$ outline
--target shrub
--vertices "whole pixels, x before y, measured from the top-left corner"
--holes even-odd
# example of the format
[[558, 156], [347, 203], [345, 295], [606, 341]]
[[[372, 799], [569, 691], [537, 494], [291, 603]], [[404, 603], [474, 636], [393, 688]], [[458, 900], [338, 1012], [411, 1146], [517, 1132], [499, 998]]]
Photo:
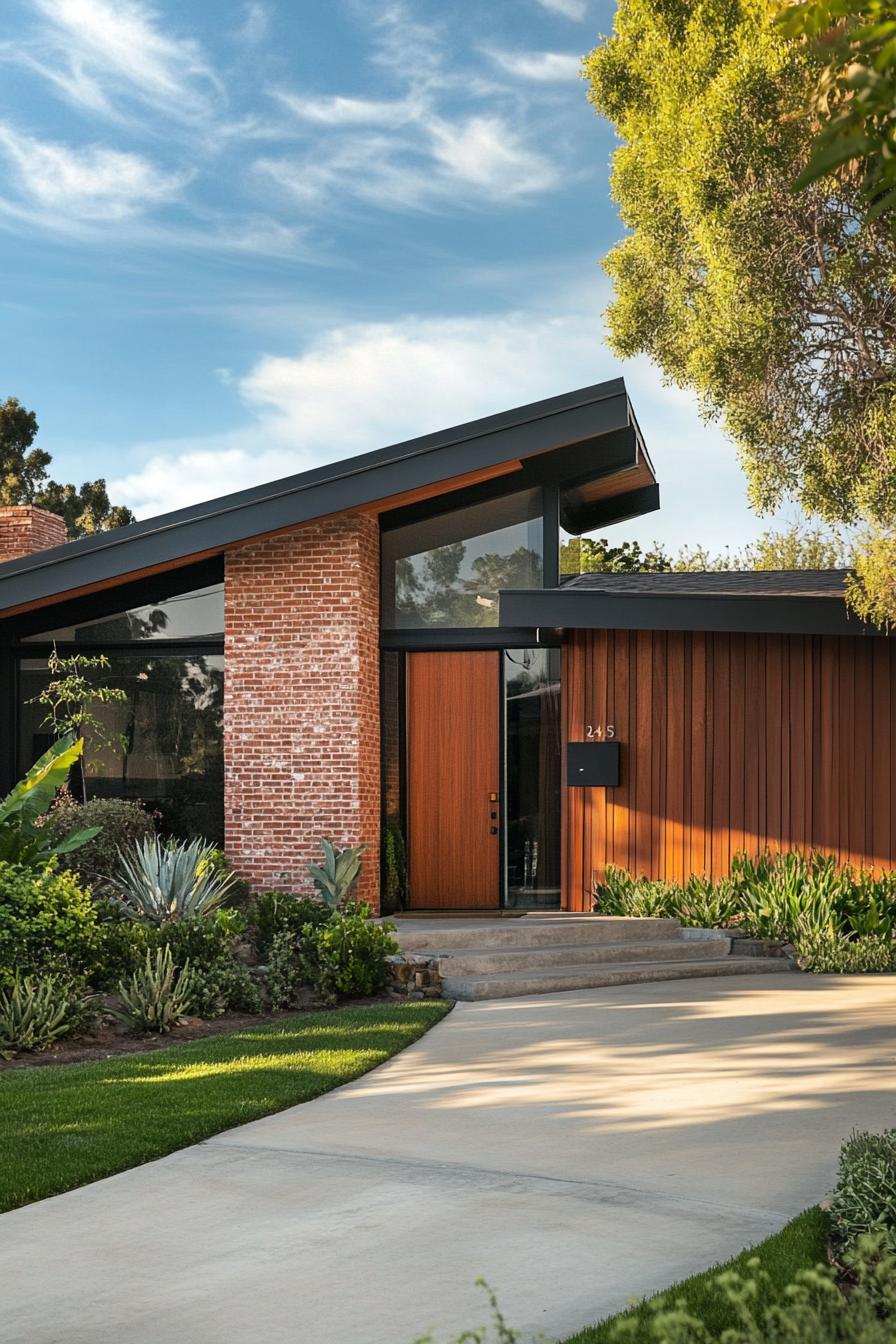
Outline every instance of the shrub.
[[841, 1253], [855, 1245], [862, 1234], [873, 1233], [879, 1235], [890, 1252], [896, 1253], [896, 1129], [879, 1135], [854, 1132], [841, 1149], [837, 1185], [831, 1202], [832, 1236], [836, 1247]]
[[122, 913], [117, 902], [101, 901], [96, 906], [98, 919], [97, 926], [97, 942], [94, 968], [89, 980], [98, 988], [107, 991], [115, 991], [120, 980], [127, 978], [143, 960], [149, 947], [153, 931], [151, 926], [135, 921]]
[[111, 880], [111, 886], [125, 913], [158, 925], [193, 915], [208, 915], [222, 905], [237, 880], [232, 873], [222, 873], [211, 856], [217, 853], [214, 846], [201, 840], [186, 842], [164, 842], [155, 834], [140, 842], [133, 851], [121, 855], [118, 870]]
[[115, 798], [95, 798], [81, 804], [65, 791], [48, 816], [47, 828], [52, 837], [63, 839], [83, 828], [99, 828], [99, 832], [76, 851], [65, 856], [63, 865], [77, 872], [90, 884], [110, 879], [118, 870], [120, 859], [119, 851], [127, 852], [156, 833], [154, 816], [139, 802]]
[[594, 882], [592, 890], [592, 904], [595, 911], [605, 915], [644, 918], [669, 917], [678, 903], [679, 895], [675, 888], [664, 882], [653, 880], [643, 876], [636, 878], [624, 870], [613, 865], [607, 865], [603, 883]]
[[221, 957], [206, 966], [191, 968], [191, 987], [187, 1009], [189, 1013], [205, 1018], [216, 1018], [229, 1011], [252, 1013], [261, 1012], [262, 1000], [260, 989], [246, 966], [231, 957]]
[[743, 854], [735, 855], [731, 864], [731, 876], [744, 931], [754, 938], [792, 941], [798, 927], [805, 931], [837, 930], [841, 925], [838, 907], [844, 896], [847, 878], [834, 857], [816, 853], [806, 857], [797, 850], [779, 854], [765, 853], [752, 860]]
[[859, 936], [876, 935], [892, 939], [896, 931], [896, 872], [884, 872], [878, 875], [866, 870], [854, 871], [845, 869], [846, 880], [839, 904], [839, 911], [849, 930]]
[[274, 937], [270, 951], [267, 983], [272, 1007], [292, 1007], [299, 1003], [304, 989], [310, 989], [322, 1002], [333, 1003], [341, 996], [376, 994], [384, 988], [388, 979], [387, 956], [398, 951], [398, 946], [390, 936], [395, 926], [371, 922], [369, 906], [357, 904], [340, 911], [333, 911], [326, 921], [306, 924], [298, 931], [283, 928]]
[[93, 968], [99, 943], [96, 913], [89, 892], [82, 887], [76, 874], [52, 869], [36, 870], [27, 866], [0, 861], [0, 985], [12, 983], [17, 975], [57, 971], [79, 976]]
[[301, 953], [307, 983], [323, 1002], [332, 1003], [340, 996], [369, 995], [381, 992], [388, 980], [388, 965], [386, 957], [399, 951], [398, 945], [391, 936], [395, 925], [373, 923], [370, 918], [370, 907], [358, 904], [338, 912], [325, 924], [305, 931]]
[[815, 973], [840, 973], [857, 974], [883, 972], [893, 969], [896, 955], [891, 938], [869, 933], [854, 940], [839, 930], [819, 929], [810, 924], [807, 928], [800, 924], [794, 936], [798, 964], [801, 969]]
[[[272, 1009], [295, 1007], [300, 1003], [303, 991], [306, 987], [306, 969], [302, 931], [296, 933], [282, 929], [274, 935], [268, 955], [267, 989]], [[309, 925], [310, 932], [315, 926]]]
[[702, 928], [721, 928], [731, 924], [737, 913], [737, 898], [733, 883], [729, 879], [715, 883], [704, 877], [692, 876], [683, 888], [675, 888], [668, 906], [670, 913], [678, 917], [684, 926]]
[[324, 856], [323, 865], [309, 864], [308, 870], [320, 899], [327, 905], [334, 909], [340, 908], [347, 901], [352, 887], [360, 874], [362, 856], [367, 846], [336, 848], [329, 840], [322, 838], [320, 843]]
[[0, 991], [0, 1056], [8, 1058], [12, 1051], [42, 1051], [57, 1040], [67, 1036], [83, 1034], [96, 1022], [95, 996], [86, 993], [82, 983], [61, 975], [50, 975], [17, 977], [8, 989]]
[[116, 1015], [135, 1032], [167, 1033], [189, 1009], [193, 987], [189, 963], [178, 969], [173, 962], [171, 950], [168, 946], [147, 952], [144, 961], [133, 973], [128, 982], [121, 981], [118, 988], [122, 1006]]
[[228, 1011], [259, 1012], [261, 1007], [260, 991], [245, 965], [237, 959], [237, 944], [246, 932], [246, 919], [236, 910], [220, 909], [207, 916], [191, 916], [149, 931], [149, 947], [169, 948], [176, 967], [190, 966], [191, 970], [191, 989], [187, 1012], [207, 1018], [217, 1017]]
[[[848, 1267], [855, 1282], [849, 1293], [841, 1292], [833, 1266], [821, 1265], [799, 1272], [780, 1299], [770, 1289], [769, 1276], [756, 1258], [750, 1261], [747, 1275], [728, 1270], [715, 1279], [715, 1291], [730, 1304], [737, 1324], [724, 1331], [725, 1344], [892, 1344], [893, 1318], [896, 1313], [896, 1259], [884, 1251], [878, 1238], [863, 1238], [848, 1257]], [[653, 1303], [648, 1318], [624, 1317], [614, 1325], [610, 1339], [621, 1341], [647, 1338], [657, 1344], [709, 1344], [713, 1338], [703, 1321], [667, 1295]]]
[[256, 949], [262, 962], [270, 959], [274, 941], [278, 934], [285, 933], [296, 940], [301, 936], [302, 929], [308, 924], [316, 927], [328, 921], [332, 913], [329, 907], [315, 899], [295, 897], [287, 893], [269, 891], [258, 895], [248, 912], [248, 919], [254, 929]]

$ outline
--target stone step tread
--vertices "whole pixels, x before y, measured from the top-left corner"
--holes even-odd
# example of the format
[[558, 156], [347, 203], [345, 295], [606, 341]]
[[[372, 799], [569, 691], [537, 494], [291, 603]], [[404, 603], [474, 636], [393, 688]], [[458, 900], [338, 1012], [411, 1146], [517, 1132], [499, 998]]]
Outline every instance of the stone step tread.
[[667, 957], [671, 960], [717, 958], [727, 954], [728, 939], [687, 940], [683, 939], [644, 940], [632, 943], [616, 942], [604, 942], [504, 947], [434, 947], [415, 950], [413, 955], [430, 958], [446, 965], [447, 973], [451, 974], [450, 964], [455, 961], [471, 961], [483, 958], [509, 963], [518, 958], [526, 958], [541, 961], [546, 967], [555, 964], [568, 966], [596, 962], [604, 959], [626, 962], [652, 961], [654, 957]]
[[669, 963], [645, 962], [617, 963], [611, 966], [593, 964], [550, 969], [540, 973], [529, 971], [508, 972], [474, 976], [448, 976], [443, 979], [443, 989], [446, 996], [467, 1000], [521, 996], [585, 988], [600, 988], [629, 983], [643, 983], [677, 979], [788, 972], [793, 968], [788, 960], [776, 958], [738, 958], [726, 957], [713, 960], [677, 961]]
[[440, 950], [440, 945], [453, 950], [468, 948], [523, 948], [563, 944], [572, 948], [584, 943], [635, 941], [678, 938], [682, 930], [678, 919], [633, 919], [585, 916], [581, 918], [484, 921], [480, 924], [452, 924], [449, 920], [435, 929], [432, 925], [426, 928], [415, 927], [414, 921], [397, 925], [396, 940], [404, 951], [413, 952]]

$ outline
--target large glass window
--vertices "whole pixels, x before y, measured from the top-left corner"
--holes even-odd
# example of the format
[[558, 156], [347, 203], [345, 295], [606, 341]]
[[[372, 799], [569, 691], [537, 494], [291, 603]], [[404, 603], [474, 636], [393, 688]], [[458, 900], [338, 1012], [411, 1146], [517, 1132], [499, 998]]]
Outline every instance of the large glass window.
[[541, 587], [543, 572], [542, 500], [540, 490], [529, 490], [446, 513], [382, 533], [383, 598], [382, 617], [385, 628], [454, 628], [498, 626], [498, 592], [503, 588]]
[[511, 649], [504, 651], [505, 819], [505, 853], [506, 859], [505, 904], [512, 907], [557, 908], [560, 903], [560, 687], [559, 649]]
[[[88, 734], [85, 750], [85, 771], [88, 796], [138, 799], [159, 812], [162, 829], [180, 836], [200, 835], [219, 842], [223, 839], [223, 654], [154, 654], [149, 651], [109, 652], [110, 668], [87, 673], [127, 692], [127, 701], [91, 707], [103, 726], [105, 744], [92, 743]], [[33, 702], [50, 676], [44, 659], [22, 658], [19, 664], [20, 711], [18, 736], [19, 774], [23, 773], [53, 740], [42, 721], [46, 710]]]
[[26, 637], [25, 642], [68, 642], [93, 645], [112, 643], [165, 639], [223, 638], [224, 622], [223, 584], [216, 584], [148, 604]]

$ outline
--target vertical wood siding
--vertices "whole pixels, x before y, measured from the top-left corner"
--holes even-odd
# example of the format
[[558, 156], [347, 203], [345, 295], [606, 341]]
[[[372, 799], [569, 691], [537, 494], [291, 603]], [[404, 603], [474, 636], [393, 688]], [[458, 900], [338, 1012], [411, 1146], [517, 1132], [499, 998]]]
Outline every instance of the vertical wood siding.
[[609, 863], [655, 877], [678, 880], [693, 873], [725, 876], [733, 853], [771, 848], [820, 848], [856, 865], [890, 865], [896, 855], [896, 755], [891, 748], [896, 719], [896, 640], [877, 638], [602, 631], [572, 632], [563, 650], [566, 741], [585, 741], [587, 726], [614, 724], [623, 751], [620, 787], [566, 790], [564, 889], [570, 909], [588, 909], [591, 880]]

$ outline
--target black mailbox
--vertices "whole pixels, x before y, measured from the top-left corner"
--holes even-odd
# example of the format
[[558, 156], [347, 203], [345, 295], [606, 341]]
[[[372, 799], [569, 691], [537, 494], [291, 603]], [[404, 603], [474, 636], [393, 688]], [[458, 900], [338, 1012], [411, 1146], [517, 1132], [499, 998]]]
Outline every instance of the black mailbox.
[[620, 785], [620, 743], [616, 741], [604, 742], [585, 742], [567, 743], [567, 786], [594, 787], [612, 787]]

